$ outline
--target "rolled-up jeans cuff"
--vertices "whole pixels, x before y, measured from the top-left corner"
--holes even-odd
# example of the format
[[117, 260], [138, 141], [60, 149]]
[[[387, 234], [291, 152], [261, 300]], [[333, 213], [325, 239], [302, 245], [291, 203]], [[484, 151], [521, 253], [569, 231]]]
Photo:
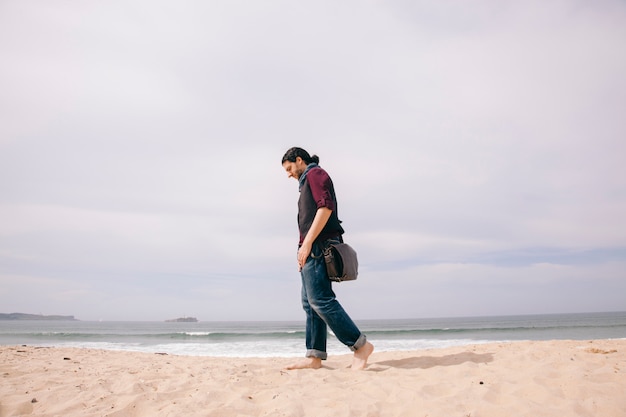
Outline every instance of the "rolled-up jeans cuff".
[[311, 349], [307, 350], [305, 357], [309, 357], [318, 358], [322, 360], [326, 360], [327, 358], [327, 352], [325, 352], [318, 350], [314, 349]]
[[362, 334], [361, 334], [353, 346], [349, 346], [352, 351], [356, 351], [362, 347], [367, 343], [366, 335]]

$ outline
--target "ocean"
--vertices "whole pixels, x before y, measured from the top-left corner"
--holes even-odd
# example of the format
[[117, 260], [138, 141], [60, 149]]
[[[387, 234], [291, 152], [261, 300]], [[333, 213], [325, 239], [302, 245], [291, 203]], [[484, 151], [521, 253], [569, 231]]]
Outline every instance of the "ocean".
[[[149, 322], [33, 321], [10, 321], [0, 320], [0, 345], [17, 345], [88, 348], [199, 356], [232, 357], [296, 357], [304, 355], [304, 322], [283, 322]], [[626, 312], [608, 312], [602, 313], [531, 315], [516, 316], [377, 320], [355, 321], [379, 352], [385, 351], [418, 350], [494, 342], [529, 340], [555, 340], [626, 339]], [[330, 333], [328, 340], [328, 353], [332, 355], [351, 353]]]

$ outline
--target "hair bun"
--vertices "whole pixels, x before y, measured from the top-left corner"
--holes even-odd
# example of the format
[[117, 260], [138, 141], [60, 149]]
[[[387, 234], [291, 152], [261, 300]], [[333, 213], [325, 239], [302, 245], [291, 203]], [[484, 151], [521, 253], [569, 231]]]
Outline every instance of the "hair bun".
[[312, 155], [311, 158], [311, 160], [315, 163], [319, 163], [319, 157], [316, 155]]

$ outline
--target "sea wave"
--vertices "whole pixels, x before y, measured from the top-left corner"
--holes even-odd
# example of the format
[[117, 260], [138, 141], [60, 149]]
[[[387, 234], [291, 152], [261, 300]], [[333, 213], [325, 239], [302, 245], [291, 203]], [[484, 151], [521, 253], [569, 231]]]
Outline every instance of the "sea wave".
[[[291, 329], [279, 331], [251, 331], [247, 330], [213, 331], [199, 331], [191, 330], [172, 332], [112, 332], [90, 329], [83, 331], [42, 331], [20, 332], [4, 332], [0, 335], [5, 338], [14, 338], [52, 340], [100, 340], [128, 342], [132, 340], [175, 341], [218, 341], [302, 339], [306, 336], [304, 329], [295, 330]], [[524, 326], [484, 326], [425, 328], [384, 328], [363, 326], [362, 331], [370, 337], [381, 339], [390, 339], [449, 338], [454, 335], [461, 339], [499, 339], [501, 335], [515, 335], [519, 337], [526, 337], [530, 332], [534, 338], [542, 334], [549, 334], [556, 335], [566, 333], [590, 333], [602, 330], [610, 331], [625, 329], [624, 324], [590, 325], [581, 324], [565, 326], [534, 325]], [[329, 329], [329, 334], [334, 334]]]
[[[187, 323], [133, 322], [17, 322], [0, 321], [0, 345], [68, 346], [192, 355], [227, 356], [298, 356], [302, 354], [305, 338], [305, 331], [303, 322], [209, 322]], [[587, 314], [499, 317], [362, 321], [358, 323], [359, 327], [376, 346], [376, 351], [395, 350], [416, 350], [497, 341], [562, 339], [605, 339], [626, 337], [626, 313], [593, 313]], [[329, 329], [328, 347], [330, 352], [346, 353], [346, 347], [341, 344]]]

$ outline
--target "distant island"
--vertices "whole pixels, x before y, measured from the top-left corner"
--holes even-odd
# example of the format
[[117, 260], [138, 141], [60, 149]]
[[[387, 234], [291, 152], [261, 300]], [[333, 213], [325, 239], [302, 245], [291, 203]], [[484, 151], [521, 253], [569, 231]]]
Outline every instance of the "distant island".
[[193, 317], [181, 317], [183, 318], [178, 318], [174, 319], [166, 320], [166, 322], [198, 322], [197, 318]]
[[73, 316], [51, 315], [42, 315], [19, 313], [11, 313], [7, 314], [3, 313], [0, 313], [0, 320], [36, 320], [59, 321], [78, 321]]

